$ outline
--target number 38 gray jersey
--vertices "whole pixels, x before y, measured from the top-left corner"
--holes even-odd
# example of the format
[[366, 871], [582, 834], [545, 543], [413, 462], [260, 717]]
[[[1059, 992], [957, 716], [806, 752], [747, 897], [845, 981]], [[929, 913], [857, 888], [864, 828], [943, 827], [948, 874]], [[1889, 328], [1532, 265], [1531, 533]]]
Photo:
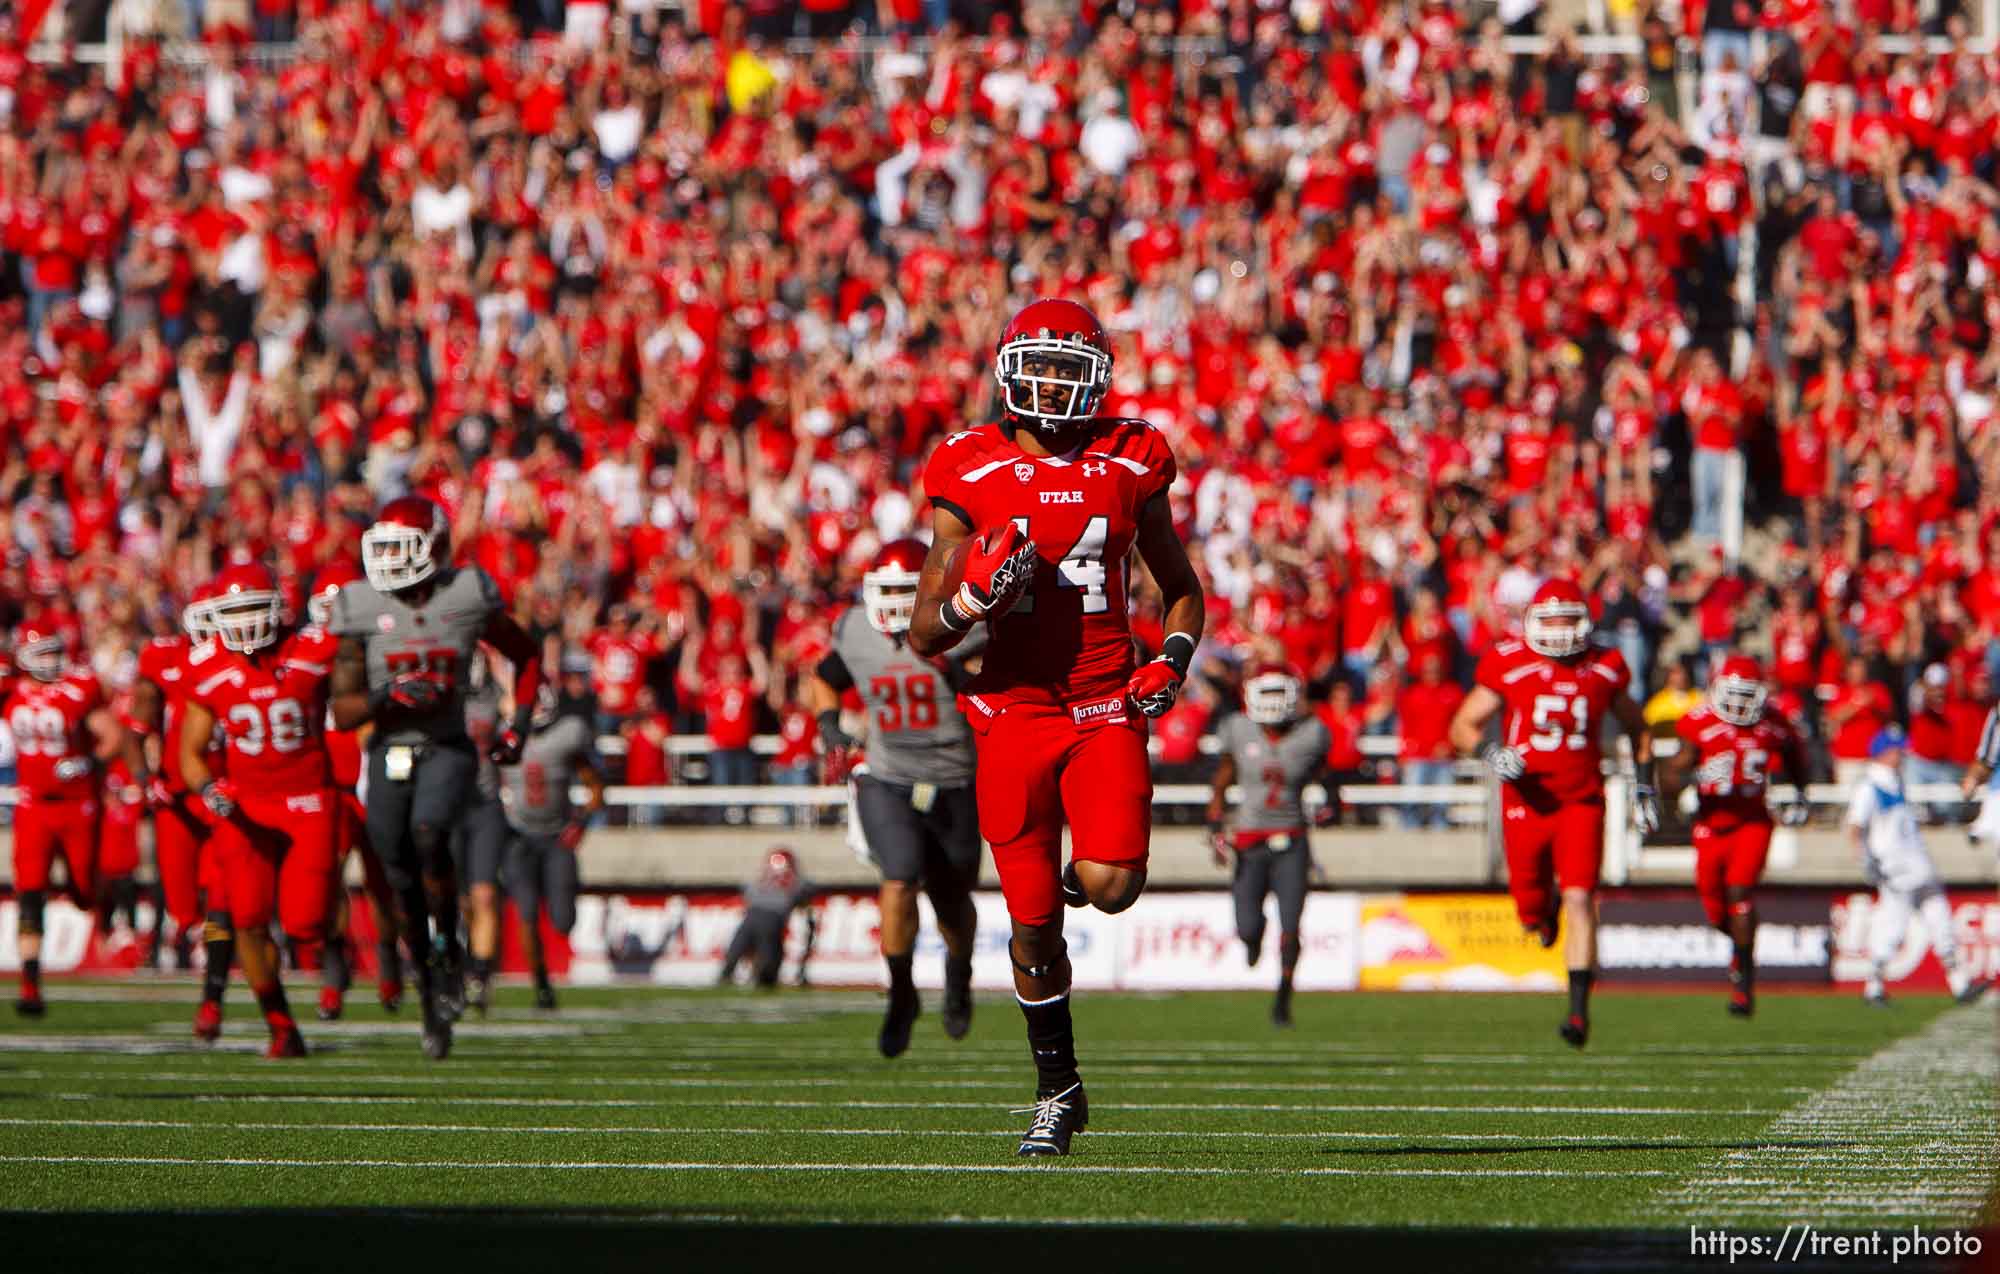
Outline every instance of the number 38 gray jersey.
[[392, 595], [382, 594], [363, 580], [347, 584], [335, 595], [328, 627], [335, 637], [359, 639], [365, 647], [367, 684], [371, 692], [382, 690], [399, 677], [417, 673], [442, 682], [447, 692], [434, 711], [419, 717], [399, 710], [377, 730], [376, 739], [385, 744], [458, 743], [467, 740], [464, 700], [464, 672], [489, 622], [504, 609], [497, 585], [480, 567], [465, 567], [439, 574], [428, 597], [415, 607]]
[[[866, 707], [865, 755], [870, 774], [881, 781], [904, 785], [923, 783], [949, 788], [970, 784], [975, 770], [971, 731], [958, 707], [952, 679], [945, 671], [871, 625], [861, 606], [848, 609], [835, 623], [832, 654], [820, 664], [819, 675], [837, 690], [855, 689]], [[974, 639], [984, 634], [983, 626], [951, 652], [956, 661], [978, 652]]]
[[580, 715], [568, 714], [530, 735], [524, 746], [520, 764], [500, 768], [502, 800], [511, 826], [524, 835], [547, 837], [559, 834], [571, 818], [570, 789], [580, 765], [589, 762], [593, 741], [589, 727]]
[[1307, 781], [1322, 767], [1332, 740], [1329, 730], [1317, 716], [1307, 716], [1288, 725], [1275, 737], [1240, 713], [1227, 719], [1219, 730], [1219, 740], [1226, 755], [1233, 759], [1241, 794], [1234, 825], [1240, 831], [1294, 830], [1305, 826], [1300, 794]]

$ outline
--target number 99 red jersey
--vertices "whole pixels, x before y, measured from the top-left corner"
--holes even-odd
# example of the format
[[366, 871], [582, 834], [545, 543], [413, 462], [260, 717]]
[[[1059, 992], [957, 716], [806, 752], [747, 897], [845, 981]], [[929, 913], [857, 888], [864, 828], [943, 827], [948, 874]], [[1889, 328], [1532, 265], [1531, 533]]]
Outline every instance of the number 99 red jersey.
[[1730, 825], [1748, 822], [1771, 823], [1766, 797], [1774, 761], [1795, 781], [1799, 776], [1793, 769], [1801, 744], [1790, 724], [1770, 710], [1754, 725], [1745, 727], [1725, 721], [1706, 703], [1681, 718], [1675, 729], [1684, 746], [1692, 749], [1700, 819]]
[[1504, 704], [1502, 742], [1521, 751], [1526, 773], [1514, 786], [1521, 797], [1535, 803], [1545, 798], [1561, 803], [1603, 798], [1600, 736], [1616, 695], [1625, 693], [1630, 674], [1617, 650], [1591, 648], [1569, 661], [1538, 654], [1517, 638], [1498, 641], [1479, 662], [1474, 681], [1499, 696]]
[[97, 794], [97, 775], [87, 770], [66, 780], [57, 778], [56, 765], [67, 759], [92, 757], [95, 745], [87, 722], [91, 713], [104, 704], [102, 692], [95, 676], [79, 669], [49, 683], [23, 675], [15, 678], [0, 710], [16, 744], [18, 781], [26, 797], [50, 800], [89, 800]]
[[948, 437], [932, 454], [923, 478], [930, 502], [955, 514], [978, 534], [1011, 520], [1036, 544], [1038, 560], [1029, 591], [1008, 615], [989, 624], [991, 642], [966, 693], [1002, 706], [1009, 700], [1069, 703], [1104, 696], [1122, 696], [1134, 665], [1127, 602], [1127, 562], [1136, 536], [1141, 509], [1175, 481], [1175, 460], [1159, 431], [1144, 421], [1108, 418], [1072, 455], [1035, 457], [1018, 447], [1009, 428], [991, 422]]
[[212, 641], [200, 644], [188, 657], [184, 682], [188, 698], [210, 710], [225, 730], [228, 774], [243, 800], [290, 796], [322, 791], [330, 785], [330, 766], [324, 734], [336, 640], [318, 628], [303, 628], [280, 638], [276, 645], [252, 657], [229, 651]]

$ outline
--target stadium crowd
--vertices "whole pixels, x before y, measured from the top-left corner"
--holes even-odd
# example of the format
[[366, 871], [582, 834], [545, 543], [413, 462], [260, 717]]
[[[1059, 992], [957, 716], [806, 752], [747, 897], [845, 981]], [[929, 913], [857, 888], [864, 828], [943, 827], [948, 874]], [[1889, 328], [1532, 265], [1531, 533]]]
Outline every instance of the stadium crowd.
[[[142, 639], [174, 627], [189, 590], [227, 562], [269, 559], [294, 592], [355, 545], [376, 506], [411, 490], [445, 505], [459, 551], [486, 568], [626, 748], [627, 782], [668, 782], [667, 734], [705, 729], [717, 778], [815, 779], [814, 726], [796, 691], [876, 546], [928, 524], [914, 477], [937, 440], [991, 412], [991, 351], [1004, 316], [1038, 294], [1082, 299], [1115, 333], [1113, 412], [1157, 423], [1181, 461], [1172, 507], [1210, 591], [1204, 677], [1158, 730], [1161, 763], [1190, 765], [1243, 657], [1273, 640], [1306, 672], [1334, 730], [1336, 772], [1368, 776], [1362, 734], [1399, 736], [1401, 768], [1421, 782], [1445, 773], [1445, 727], [1473, 660], [1547, 575], [1578, 577], [1660, 724], [1692, 704], [1712, 655], [1747, 641], [1832, 765], [1862, 757], [1881, 722], [1907, 720], [1916, 756], [1948, 768], [1968, 760], [2000, 660], [2000, 456], [1992, 325], [2000, 319], [2000, 230], [1993, 170], [2000, 62], [1969, 45], [1886, 53], [1881, 32], [1916, 25], [1911, 6], [1772, 0], [1759, 20], [1742, 4], [1676, 14], [1619, 8], [1641, 54], [1587, 56], [1559, 29], [1541, 54], [1516, 53], [1486, 6], [1193, 0], [1164, 4], [698, 3], [683, 13], [530, 5], [236, 5], [298, 41], [286, 56], [251, 55], [243, 27], [213, 23], [198, 61], [138, 38], [110, 65], [32, 59], [0, 21], [0, 621], [56, 614], [110, 685], [130, 684]], [[1726, 505], [1742, 490], [1758, 553], [1724, 554]], [[842, 33], [855, 19], [892, 34], [867, 44]], [[759, 731], [782, 737], [768, 763], [749, 751]]]

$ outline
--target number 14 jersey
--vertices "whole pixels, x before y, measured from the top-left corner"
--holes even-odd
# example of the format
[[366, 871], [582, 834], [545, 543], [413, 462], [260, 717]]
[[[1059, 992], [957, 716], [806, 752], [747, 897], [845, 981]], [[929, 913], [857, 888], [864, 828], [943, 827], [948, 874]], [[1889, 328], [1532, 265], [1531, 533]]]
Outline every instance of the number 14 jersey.
[[1523, 797], [1565, 803], [1602, 798], [1601, 745], [1604, 723], [1616, 696], [1625, 692], [1631, 675], [1617, 650], [1591, 648], [1572, 660], [1538, 655], [1517, 638], [1496, 643], [1479, 662], [1474, 681], [1499, 696], [1504, 704], [1501, 742], [1519, 750], [1525, 760], [1525, 775], [1513, 785]]
[[954, 513], [978, 535], [1011, 520], [1035, 543], [1038, 557], [1030, 590], [1007, 616], [990, 624], [991, 645], [967, 692], [1000, 706], [1012, 699], [1069, 704], [1095, 697], [1121, 695], [1134, 666], [1127, 601], [1127, 566], [1143, 507], [1170, 487], [1177, 473], [1171, 450], [1158, 430], [1141, 420], [1104, 419], [1071, 455], [1039, 458], [1020, 450], [1009, 428], [992, 422], [951, 436], [932, 454], [923, 479], [931, 503]]

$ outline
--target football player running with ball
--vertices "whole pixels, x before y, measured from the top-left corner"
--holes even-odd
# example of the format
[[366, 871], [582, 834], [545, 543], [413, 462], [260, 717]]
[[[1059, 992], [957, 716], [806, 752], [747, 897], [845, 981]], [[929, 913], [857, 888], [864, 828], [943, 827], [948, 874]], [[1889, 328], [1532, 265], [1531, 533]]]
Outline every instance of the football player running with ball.
[[398, 925], [412, 961], [423, 1013], [422, 1046], [426, 1057], [440, 1061], [450, 1053], [451, 1023], [464, 1006], [458, 927], [458, 888], [450, 855], [452, 828], [472, 800], [478, 758], [467, 731], [464, 700], [468, 666], [482, 639], [514, 667], [513, 718], [491, 749], [492, 760], [503, 765], [518, 762], [542, 679], [536, 644], [506, 612], [496, 583], [478, 566], [452, 567], [447, 523], [441, 509], [424, 497], [407, 496], [388, 503], [362, 537], [364, 581], [348, 584], [335, 597], [328, 627], [339, 643], [333, 677], [332, 715], [336, 729], [351, 730], [372, 722], [368, 743], [367, 830], [398, 901]]
[[[908, 641], [920, 656], [943, 655], [982, 622], [990, 635], [982, 666], [959, 699], [976, 738], [978, 822], [990, 845], [1013, 926], [1009, 950], [1038, 1078], [1032, 1122], [1018, 1149], [1021, 1155], [1063, 1155], [1088, 1121], [1088, 1105], [1076, 1061], [1069, 995], [1071, 970], [1062, 933], [1064, 904], [1119, 913], [1136, 901], [1146, 881], [1152, 793], [1144, 720], [1168, 711], [1189, 671], [1204, 624], [1203, 591], [1174, 528], [1166, 496], [1176, 464], [1161, 433], [1144, 422], [1095, 415], [1111, 380], [1111, 356], [1104, 332], [1088, 310], [1069, 300], [1040, 300], [1015, 315], [999, 342], [996, 371], [1004, 409], [1002, 419], [951, 436], [933, 452], [923, 480], [933, 511], [933, 542], [924, 566]], [[1159, 655], [1137, 667], [1126, 602], [1128, 559], [1135, 547], [1163, 595], [1166, 634]], [[1060, 854], [1065, 822], [1073, 845], [1067, 869]]]
[[[1580, 589], [1568, 580], [1551, 580], [1540, 587], [1527, 607], [1522, 638], [1500, 640], [1479, 660], [1474, 685], [1450, 726], [1450, 742], [1463, 754], [1477, 753], [1501, 782], [1502, 837], [1512, 894], [1522, 924], [1548, 948], [1563, 934], [1570, 1010], [1558, 1029], [1563, 1040], [1580, 1049], [1587, 1042], [1596, 950], [1595, 893], [1599, 882], [1605, 830], [1601, 740], [1606, 716], [1615, 717], [1630, 739], [1638, 775], [1632, 818], [1643, 835], [1658, 827], [1658, 808], [1652, 781], [1651, 742], [1638, 706], [1626, 691], [1630, 674], [1617, 650], [1592, 647], [1590, 611]], [[1481, 746], [1487, 722], [1504, 712], [1500, 739]]]
[[971, 981], [976, 915], [970, 892], [977, 883], [982, 847], [973, 787], [974, 757], [970, 729], [953, 696], [964, 678], [964, 660], [974, 655], [984, 635], [975, 633], [957, 646], [949, 658], [927, 659], [912, 652], [907, 641], [926, 549], [920, 541], [906, 538], [884, 546], [863, 577], [862, 607], [846, 610], [834, 624], [832, 647], [808, 684], [808, 700], [818, 719], [821, 739], [830, 751], [858, 745], [839, 725], [839, 697], [851, 688], [861, 695], [868, 713], [863, 745], [867, 772], [855, 776], [855, 806], [863, 838], [883, 877], [879, 893], [880, 948], [889, 972], [889, 1001], [878, 1037], [879, 1052], [892, 1059], [905, 1052], [922, 1006], [913, 981], [912, 963], [919, 922], [917, 898], [920, 887], [931, 900], [946, 950], [943, 1026], [952, 1040], [968, 1033], [972, 1010]]
[[[1304, 682], [1296, 670], [1278, 662], [1255, 668], [1243, 684], [1244, 713], [1226, 719], [1218, 731], [1223, 755], [1212, 782], [1207, 821], [1218, 866], [1234, 861], [1232, 885], [1238, 935], [1245, 945], [1247, 962], [1254, 966], [1261, 956], [1266, 926], [1264, 906], [1267, 893], [1277, 896], [1280, 931], [1280, 978], [1271, 1016], [1275, 1026], [1290, 1027], [1294, 972], [1300, 955], [1300, 927], [1312, 864], [1301, 795], [1303, 787], [1323, 768], [1332, 739], [1328, 727], [1315, 715], [1300, 716]], [[1233, 784], [1241, 785], [1233, 827], [1225, 829], [1226, 791]]]
[[1756, 661], [1738, 654], [1722, 661], [1710, 685], [1708, 702], [1682, 717], [1675, 727], [1682, 746], [1669, 765], [1679, 776], [1693, 775], [1699, 804], [1693, 826], [1696, 888], [1709, 923], [1731, 937], [1733, 949], [1729, 972], [1729, 1013], [1747, 1018], [1754, 1012], [1754, 948], [1757, 923], [1753, 892], [1763, 872], [1773, 832], [1773, 816], [1765, 798], [1774, 760], [1796, 790], [1795, 799], [1779, 807], [1778, 814], [1787, 826], [1802, 826], [1810, 812], [1805, 800], [1806, 761], [1802, 739], [1784, 718], [1766, 710], [1767, 687]]

